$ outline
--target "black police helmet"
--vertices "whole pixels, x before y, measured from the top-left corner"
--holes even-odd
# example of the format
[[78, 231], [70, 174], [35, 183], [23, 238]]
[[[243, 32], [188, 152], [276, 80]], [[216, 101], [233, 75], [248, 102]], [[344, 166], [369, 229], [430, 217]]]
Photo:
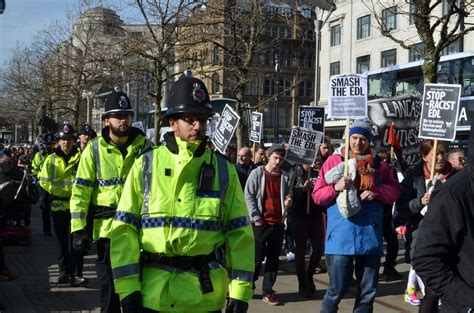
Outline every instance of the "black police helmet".
[[54, 134], [53, 134], [49, 132], [43, 134], [41, 139], [43, 144], [55, 144], [55, 138]]
[[59, 132], [57, 133], [56, 138], [57, 140], [62, 139], [73, 139], [75, 138], [74, 129], [71, 125], [65, 122]]
[[209, 94], [205, 85], [202, 81], [196, 78], [184, 75], [182, 75], [172, 86], [167, 98], [166, 105], [167, 103], [167, 112], [162, 118], [166, 120], [169, 118], [182, 113], [189, 113], [199, 115], [213, 116], [214, 112], [211, 106], [210, 101]]
[[91, 139], [97, 137], [97, 134], [93, 129], [87, 122], [86, 124], [82, 125], [78, 134], [79, 135], [83, 135], [81, 134], [88, 135]]
[[105, 103], [105, 111], [102, 115], [102, 120], [113, 114], [130, 114], [133, 116], [134, 112], [131, 106], [131, 103], [129, 98], [125, 93], [121, 91], [117, 91], [114, 89], [111, 94], [107, 95]]

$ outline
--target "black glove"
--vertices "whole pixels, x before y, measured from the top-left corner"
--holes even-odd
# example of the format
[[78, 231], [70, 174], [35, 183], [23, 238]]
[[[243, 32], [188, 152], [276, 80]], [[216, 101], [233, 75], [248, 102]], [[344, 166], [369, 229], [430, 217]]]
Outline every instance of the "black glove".
[[85, 253], [87, 249], [88, 245], [86, 234], [84, 230], [78, 230], [80, 231], [73, 232], [72, 235], [72, 245], [74, 250], [79, 253]]
[[225, 311], [225, 313], [247, 313], [248, 309], [248, 303], [237, 299], [231, 298], [229, 298]]
[[136, 291], [131, 294], [125, 297], [121, 302], [122, 312], [125, 313], [141, 313], [143, 308], [142, 303], [142, 297], [140, 291]]

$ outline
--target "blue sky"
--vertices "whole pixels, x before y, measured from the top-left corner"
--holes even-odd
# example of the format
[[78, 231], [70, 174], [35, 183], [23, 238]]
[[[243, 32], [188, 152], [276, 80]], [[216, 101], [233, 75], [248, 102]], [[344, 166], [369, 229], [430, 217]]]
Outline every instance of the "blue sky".
[[59, 20], [67, 21], [67, 11], [77, 11], [80, 4], [79, 0], [6, 0], [6, 9], [4, 13], [0, 15], [0, 66], [12, 55], [11, 50], [15, 48], [18, 41], [24, 46], [29, 46], [37, 32], [43, 29]]

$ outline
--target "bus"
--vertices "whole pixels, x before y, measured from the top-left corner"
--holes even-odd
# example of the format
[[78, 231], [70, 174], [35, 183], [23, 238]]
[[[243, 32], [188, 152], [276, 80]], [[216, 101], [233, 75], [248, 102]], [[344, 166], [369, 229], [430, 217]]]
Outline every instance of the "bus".
[[[474, 51], [469, 51], [442, 56], [438, 66], [438, 83], [453, 84], [457, 84], [461, 85], [461, 98], [457, 129], [456, 141], [467, 145], [470, 127], [470, 123], [466, 112], [474, 110]], [[386, 98], [390, 98], [405, 95], [411, 95], [421, 97], [424, 87], [422, 68], [423, 60], [387, 67], [367, 72], [368, 90], [368, 101]]]

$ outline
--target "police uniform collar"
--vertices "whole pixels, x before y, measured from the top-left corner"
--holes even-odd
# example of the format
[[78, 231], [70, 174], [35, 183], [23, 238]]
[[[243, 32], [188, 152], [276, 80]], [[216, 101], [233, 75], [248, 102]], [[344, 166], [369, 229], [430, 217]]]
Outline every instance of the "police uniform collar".
[[[174, 154], [179, 154], [179, 146], [176, 138], [173, 131], [170, 132], [166, 133], [164, 136], [165, 143], [168, 150]], [[205, 139], [200, 142], [198, 146], [193, 153], [193, 157], [198, 157], [202, 156], [205, 150], [207, 142], [207, 137], [205, 137]]]

